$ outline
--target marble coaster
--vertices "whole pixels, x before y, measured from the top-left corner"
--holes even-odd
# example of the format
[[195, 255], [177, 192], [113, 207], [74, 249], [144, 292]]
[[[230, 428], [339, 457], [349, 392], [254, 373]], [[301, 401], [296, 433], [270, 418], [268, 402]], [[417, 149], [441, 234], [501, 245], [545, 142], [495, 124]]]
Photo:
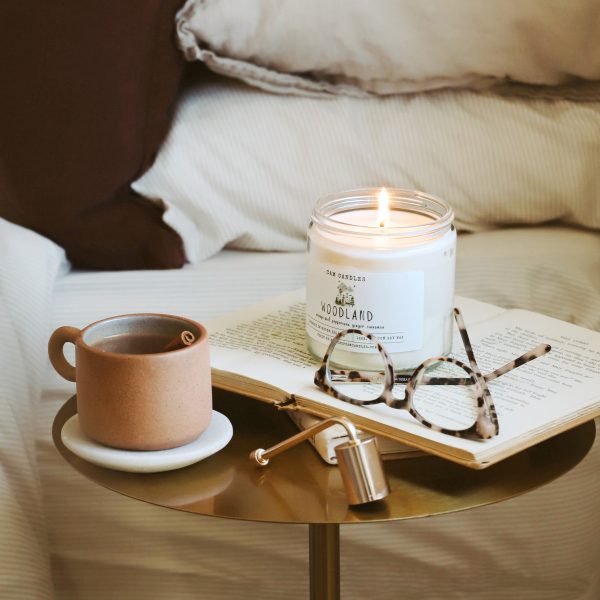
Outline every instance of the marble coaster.
[[81, 430], [77, 414], [66, 421], [61, 432], [61, 440], [69, 450], [81, 458], [96, 465], [117, 470], [130, 472], [147, 473], [174, 470], [190, 465], [214, 454], [226, 446], [232, 438], [233, 428], [230, 421], [225, 415], [213, 410], [211, 421], [207, 429], [195, 440], [183, 446], [165, 450], [153, 451], [137, 451], [118, 449], [105, 446], [88, 438]]

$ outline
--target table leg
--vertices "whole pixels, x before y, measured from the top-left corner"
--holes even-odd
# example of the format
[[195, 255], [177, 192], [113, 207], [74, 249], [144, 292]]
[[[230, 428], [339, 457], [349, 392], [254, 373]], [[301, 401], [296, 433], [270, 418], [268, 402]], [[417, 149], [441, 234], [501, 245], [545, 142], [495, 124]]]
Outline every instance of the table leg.
[[309, 553], [310, 575], [310, 600], [340, 600], [340, 565], [339, 542], [339, 524], [309, 524]]

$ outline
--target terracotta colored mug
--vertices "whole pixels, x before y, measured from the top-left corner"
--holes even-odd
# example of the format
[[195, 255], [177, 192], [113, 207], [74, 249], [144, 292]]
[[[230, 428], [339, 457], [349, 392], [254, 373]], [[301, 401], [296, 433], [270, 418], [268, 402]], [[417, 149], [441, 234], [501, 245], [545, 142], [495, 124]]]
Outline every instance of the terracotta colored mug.
[[[208, 337], [205, 327], [192, 320], [176, 316], [157, 314], [134, 314], [113, 317], [96, 322], [81, 330], [74, 327], [60, 327], [51, 336], [48, 346], [50, 360], [57, 372], [67, 380], [76, 382], [77, 404], [80, 427], [87, 436], [105, 445], [132, 450], [157, 450], [180, 446], [195, 440], [208, 426], [212, 413], [212, 397]], [[196, 338], [191, 345], [165, 351], [183, 331], [190, 331]], [[64, 356], [63, 345], [68, 342], [75, 344], [75, 366], [71, 365]]]

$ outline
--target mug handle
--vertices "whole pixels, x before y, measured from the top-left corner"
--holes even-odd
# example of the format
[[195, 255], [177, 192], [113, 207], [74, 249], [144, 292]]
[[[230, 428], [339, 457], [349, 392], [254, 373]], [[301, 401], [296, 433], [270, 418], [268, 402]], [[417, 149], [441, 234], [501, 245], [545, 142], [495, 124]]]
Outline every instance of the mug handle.
[[65, 379], [72, 382], [76, 382], [76, 368], [67, 361], [64, 355], [63, 348], [65, 343], [71, 343], [75, 344], [76, 339], [82, 331], [78, 328], [69, 326], [62, 326], [55, 330], [51, 336], [48, 343], [48, 352], [51, 363], [55, 370]]

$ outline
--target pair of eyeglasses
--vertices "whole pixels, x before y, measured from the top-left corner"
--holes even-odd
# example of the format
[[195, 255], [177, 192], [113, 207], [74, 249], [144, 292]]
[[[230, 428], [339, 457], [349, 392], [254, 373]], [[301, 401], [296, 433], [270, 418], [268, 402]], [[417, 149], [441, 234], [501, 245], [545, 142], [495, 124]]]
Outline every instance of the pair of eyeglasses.
[[[489, 373], [483, 374], [478, 366], [461, 313], [456, 307], [454, 315], [469, 364], [452, 357], [440, 356], [427, 359], [409, 375], [396, 373], [391, 357], [381, 342], [371, 333], [358, 329], [348, 329], [340, 332], [332, 339], [314, 379], [316, 385], [331, 396], [354, 405], [366, 406], [384, 403], [391, 408], [407, 410], [418, 422], [435, 431], [454, 436], [476, 439], [488, 439], [498, 434], [499, 426], [497, 414], [488, 385], [489, 382], [549, 352], [551, 345], [542, 344]], [[393, 388], [397, 384], [406, 384], [402, 397], [395, 397]]]

